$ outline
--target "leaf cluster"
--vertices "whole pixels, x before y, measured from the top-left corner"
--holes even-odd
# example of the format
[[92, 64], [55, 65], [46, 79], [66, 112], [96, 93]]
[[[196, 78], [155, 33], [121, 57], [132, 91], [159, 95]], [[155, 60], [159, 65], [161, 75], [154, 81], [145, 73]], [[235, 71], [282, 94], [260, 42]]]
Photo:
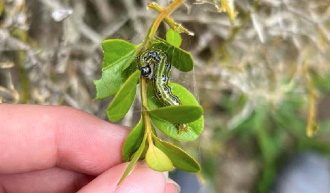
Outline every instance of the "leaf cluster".
[[[193, 95], [185, 88], [181, 84], [173, 83], [169, 84], [173, 94], [180, 98], [181, 104], [178, 106], [164, 106], [160, 105], [155, 96], [153, 87], [149, 80], [144, 80], [140, 73], [138, 60], [142, 47], [120, 39], [111, 39], [103, 41], [102, 46], [104, 53], [102, 68], [102, 75], [100, 79], [95, 81], [97, 99], [102, 99], [114, 96], [107, 109], [107, 116], [110, 121], [117, 122], [123, 119], [132, 106], [137, 95], [137, 89], [139, 85], [142, 89], [143, 80], [147, 85], [147, 89], [141, 92], [146, 92], [145, 95], [141, 93], [142, 101], [146, 101], [148, 105], [141, 107], [142, 112], [140, 121], [133, 128], [129, 134], [124, 144], [122, 152], [123, 160], [130, 162], [122, 178], [122, 180], [129, 174], [139, 160], [144, 158], [149, 167], [157, 171], [168, 171], [177, 168], [190, 172], [196, 172], [200, 170], [198, 162], [182, 149], [174, 145], [159, 138], [156, 131], [160, 131], [171, 138], [182, 141], [191, 141], [196, 139], [202, 133], [204, 124], [203, 110]], [[168, 61], [177, 69], [183, 72], [187, 72], [193, 70], [193, 61], [190, 53], [180, 48], [182, 40], [181, 35], [170, 28], [166, 35], [166, 40], [156, 37], [151, 44], [151, 48], [161, 50], [166, 53]], [[178, 131], [178, 124], [185, 124], [186, 128], [184, 131]], [[147, 97], [145, 100], [143, 96]]]

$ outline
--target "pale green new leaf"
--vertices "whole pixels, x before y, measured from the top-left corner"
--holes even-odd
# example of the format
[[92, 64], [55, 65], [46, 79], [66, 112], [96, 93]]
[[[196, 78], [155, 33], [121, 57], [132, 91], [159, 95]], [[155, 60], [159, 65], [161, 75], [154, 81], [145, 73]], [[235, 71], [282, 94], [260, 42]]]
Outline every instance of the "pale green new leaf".
[[145, 158], [146, 162], [151, 169], [161, 172], [173, 170], [174, 168], [174, 167], [171, 161], [166, 154], [159, 149], [155, 146], [153, 144], [149, 144], [149, 146]]
[[190, 155], [180, 148], [170, 143], [164, 141], [156, 137], [154, 137], [155, 141], [155, 146], [156, 146], [166, 154], [170, 159], [173, 164], [176, 168], [181, 169], [188, 172], [196, 172], [200, 171], [200, 166], [196, 160], [190, 156]]

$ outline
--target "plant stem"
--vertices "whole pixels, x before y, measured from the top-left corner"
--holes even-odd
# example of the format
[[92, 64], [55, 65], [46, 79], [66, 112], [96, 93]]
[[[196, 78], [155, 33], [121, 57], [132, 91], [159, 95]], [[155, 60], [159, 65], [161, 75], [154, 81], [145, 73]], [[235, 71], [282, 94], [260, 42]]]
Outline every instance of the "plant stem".
[[312, 137], [315, 135], [319, 128], [318, 129], [317, 118], [317, 104], [318, 96], [317, 91], [313, 82], [310, 71], [307, 64], [304, 64], [303, 69], [303, 74], [306, 82], [307, 88], [306, 86], [308, 97], [308, 114], [307, 119], [306, 134], [308, 137]]
[[140, 86], [142, 102], [142, 117], [144, 122], [145, 130], [145, 135], [147, 136], [148, 142], [150, 145], [152, 142], [151, 138], [152, 134], [152, 126], [149, 114], [147, 110], [147, 83], [145, 78], [141, 77], [140, 82], [141, 86]]
[[142, 45], [142, 51], [150, 46], [150, 44], [154, 38], [161, 22], [166, 18], [179, 7], [183, 4], [185, 0], [175, 0], [162, 10], [161, 11], [157, 18], [156, 18], [152, 24], [146, 37]]
[[[20, 85], [20, 102], [24, 103], [28, 103], [30, 99], [30, 81], [26, 70], [24, 66], [24, 63], [26, 59], [26, 53], [23, 51], [17, 51], [15, 61], [17, 64], [17, 68], [19, 77]], [[17, 28], [12, 31], [11, 34], [18, 39], [24, 42], [27, 42], [28, 40], [28, 35], [27, 31], [22, 30]]]
[[[166, 7], [160, 11], [160, 13], [151, 26], [147, 35], [141, 47], [141, 51], [143, 51], [149, 47], [151, 43], [155, 36], [161, 22], [166, 18], [168, 18], [171, 13], [176, 10], [179, 6], [183, 4], [185, 0], [174, 0], [173, 2]], [[142, 77], [141, 76], [140, 80], [141, 102], [142, 100], [142, 117], [144, 122], [145, 130], [145, 134], [148, 140], [148, 143], [150, 144], [154, 143], [152, 142], [152, 138], [153, 130], [151, 120], [149, 115], [147, 107], [148, 107], [147, 102], [147, 82], [146, 78]]]
[[[180, 24], [174, 21], [174, 19], [169, 16], [168, 16], [164, 18], [165, 22], [174, 30], [179, 33], [185, 33], [191, 36], [195, 35], [194, 34], [194, 33], [190, 31]], [[148, 6], [148, 8], [152, 9], [160, 13], [161, 12], [165, 9], [158, 4], [156, 3], [150, 3]]]

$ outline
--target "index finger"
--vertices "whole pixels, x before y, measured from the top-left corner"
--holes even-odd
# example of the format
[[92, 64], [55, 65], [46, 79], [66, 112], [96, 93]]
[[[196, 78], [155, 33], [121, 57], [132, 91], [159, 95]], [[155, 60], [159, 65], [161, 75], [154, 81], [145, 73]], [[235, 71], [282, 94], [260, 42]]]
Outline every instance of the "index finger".
[[127, 132], [124, 128], [99, 119], [91, 115], [75, 109], [67, 107], [44, 106], [30, 105], [16, 105], [0, 104], [0, 173], [17, 173], [49, 168], [56, 166], [70, 169], [87, 174], [94, 175], [101, 173], [112, 166], [121, 162], [121, 147]]

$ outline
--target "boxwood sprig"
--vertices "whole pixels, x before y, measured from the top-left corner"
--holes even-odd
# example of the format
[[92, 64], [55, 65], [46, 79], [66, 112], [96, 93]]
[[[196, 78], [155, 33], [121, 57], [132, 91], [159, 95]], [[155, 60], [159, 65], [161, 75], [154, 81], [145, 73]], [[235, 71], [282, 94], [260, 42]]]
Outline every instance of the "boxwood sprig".
[[[171, 90], [171, 94], [175, 95], [180, 101], [180, 105], [168, 105], [160, 104], [154, 88], [157, 85], [153, 84], [151, 80], [141, 74], [140, 56], [144, 51], [152, 49], [159, 50], [166, 55], [166, 61], [177, 69], [183, 72], [187, 72], [193, 70], [193, 61], [190, 53], [180, 48], [182, 40], [180, 33], [193, 34], [181, 25], [175, 22], [170, 16], [172, 12], [185, 2], [182, 0], [175, 0], [166, 7], [162, 7], [155, 3], [149, 4], [149, 8], [156, 10], [159, 14], [152, 24], [146, 37], [140, 45], [135, 45], [127, 41], [120, 39], [111, 39], [102, 41], [102, 48], [104, 52], [102, 67], [102, 75], [100, 79], [95, 81], [97, 99], [102, 99], [114, 96], [107, 109], [107, 116], [110, 121], [115, 122], [122, 120], [132, 106], [136, 96], [137, 88], [139, 88], [142, 103], [141, 106], [141, 117], [139, 121], [133, 128], [127, 137], [123, 146], [122, 152], [123, 160], [129, 163], [122, 177], [118, 183], [122, 182], [134, 168], [138, 160], [144, 159], [149, 167], [157, 171], [169, 171], [175, 168], [181, 169], [190, 172], [199, 172], [200, 166], [196, 160], [182, 149], [174, 145], [159, 138], [156, 131], [160, 131], [171, 138], [181, 141], [191, 141], [196, 139], [202, 133], [204, 126], [203, 110], [196, 99], [188, 90], [178, 83], [171, 83], [166, 80], [166, 86]], [[156, 36], [160, 23], [164, 20], [170, 27], [166, 34], [166, 40]], [[178, 125], [184, 125], [186, 128], [182, 131], [178, 132]]]

